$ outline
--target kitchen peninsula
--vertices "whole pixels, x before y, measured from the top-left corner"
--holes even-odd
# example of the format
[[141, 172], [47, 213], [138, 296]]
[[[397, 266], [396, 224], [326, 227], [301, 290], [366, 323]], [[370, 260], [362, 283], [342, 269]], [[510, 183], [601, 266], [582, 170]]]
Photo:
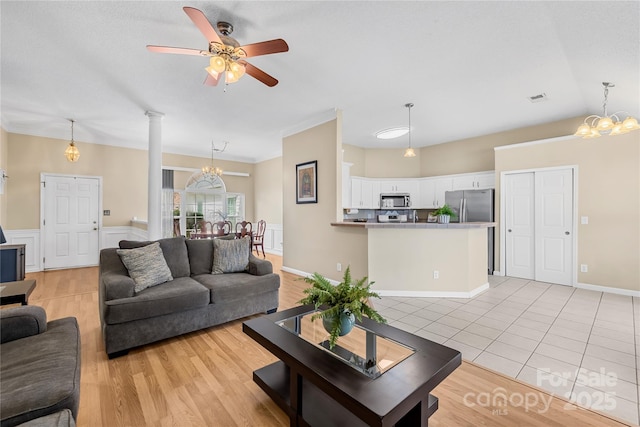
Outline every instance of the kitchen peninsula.
[[488, 237], [487, 228], [495, 227], [495, 222], [475, 222], [442, 224], [421, 222], [409, 223], [346, 222], [333, 222], [331, 226], [344, 227], [358, 227], [368, 234], [368, 278], [375, 282], [371, 288], [383, 296], [450, 297], [469, 298], [489, 288], [487, 277]]

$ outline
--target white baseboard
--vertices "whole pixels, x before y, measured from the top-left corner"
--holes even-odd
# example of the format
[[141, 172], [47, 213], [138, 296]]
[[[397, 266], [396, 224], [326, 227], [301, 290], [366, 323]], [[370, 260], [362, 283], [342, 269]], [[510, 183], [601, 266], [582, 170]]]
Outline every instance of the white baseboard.
[[468, 299], [474, 297], [485, 290], [489, 289], [489, 283], [484, 284], [468, 292], [438, 291], [410, 291], [388, 290], [374, 290], [381, 296], [408, 297], [431, 298], [464, 298]]
[[598, 285], [587, 284], [583, 283], [578, 283], [574, 286], [577, 288], [594, 291], [603, 292], [621, 295], [635, 297], [640, 297], [640, 290], [631, 290], [620, 288], [616, 288]]
[[[312, 273], [310, 273], [295, 269], [288, 267], [284, 266], [280, 269], [283, 271], [297, 275], [303, 277], [308, 277], [312, 275]], [[331, 279], [326, 278], [331, 284], [336, 285], [340, 283], [341, 282]]]

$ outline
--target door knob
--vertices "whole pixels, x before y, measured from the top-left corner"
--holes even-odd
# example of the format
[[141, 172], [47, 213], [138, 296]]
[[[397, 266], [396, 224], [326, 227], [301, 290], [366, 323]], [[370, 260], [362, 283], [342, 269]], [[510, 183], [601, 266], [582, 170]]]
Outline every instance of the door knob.
[[96, 227], [93, 228], [94, 232], [95, 231], [99, 229]]
[[564, 231], [566, 232], [563, 234], [568, 235], [571, 233], [569, 231]]
[[512, 229], [508, 229], [508, 232], [512, 232]]

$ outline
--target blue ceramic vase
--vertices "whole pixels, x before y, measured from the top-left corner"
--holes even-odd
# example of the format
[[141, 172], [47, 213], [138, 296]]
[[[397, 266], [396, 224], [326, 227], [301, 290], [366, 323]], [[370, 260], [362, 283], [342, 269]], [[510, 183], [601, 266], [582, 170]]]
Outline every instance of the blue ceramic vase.
[[[346, 311], [340, 314], [340, 331], [339, 336], [343, 336], [347, 334], [352, 330], [355, 323], [355, 317], [351, 312]], [[327, 332], [331, 333], [331, 329], [333, 321], [333, 317], [325, 317], [322, 319], [324, 328]]]

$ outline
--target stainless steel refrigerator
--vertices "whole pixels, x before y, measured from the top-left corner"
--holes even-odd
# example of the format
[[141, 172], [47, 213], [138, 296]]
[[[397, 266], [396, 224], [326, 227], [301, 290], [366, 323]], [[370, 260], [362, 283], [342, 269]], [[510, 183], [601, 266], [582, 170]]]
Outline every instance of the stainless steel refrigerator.
[[[451, 218], [450, 222], [494, 222], [494, 189], [486, 189], [484, 190], [469, 190], [447, 191], [445, 194], [445, 203], [455, 211], [457, 218]], [[488, 274], [493, 274], [494, 268], [494, 226], [488, 229]]]

